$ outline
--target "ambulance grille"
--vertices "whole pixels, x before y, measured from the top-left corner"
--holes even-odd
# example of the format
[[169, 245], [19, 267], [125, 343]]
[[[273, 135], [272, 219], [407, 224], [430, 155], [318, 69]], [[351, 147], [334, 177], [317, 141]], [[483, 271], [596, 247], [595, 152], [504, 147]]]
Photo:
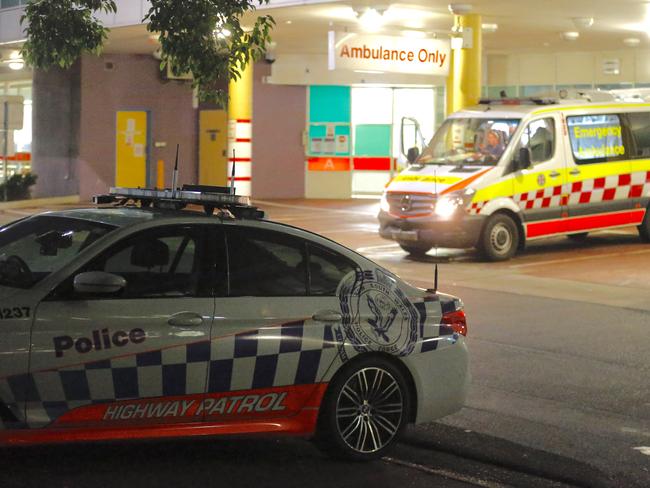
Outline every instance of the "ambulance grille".
[[391, 214], [405, 217], [424, 216], [433, 213], [436, 199], [433, 194], [404, 193], [400, 192], [388, 192], [386, 197]]

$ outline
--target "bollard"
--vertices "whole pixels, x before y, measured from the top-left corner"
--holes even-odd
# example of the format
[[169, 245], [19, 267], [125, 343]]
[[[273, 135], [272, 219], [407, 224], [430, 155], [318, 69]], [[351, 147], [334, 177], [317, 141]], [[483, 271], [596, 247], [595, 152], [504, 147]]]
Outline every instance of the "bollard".
[[161, 159], [157, 161], [157, 182], [156, 187], [160, 189], [164, 189], [165, 187], [165, 165], [164, 160]]

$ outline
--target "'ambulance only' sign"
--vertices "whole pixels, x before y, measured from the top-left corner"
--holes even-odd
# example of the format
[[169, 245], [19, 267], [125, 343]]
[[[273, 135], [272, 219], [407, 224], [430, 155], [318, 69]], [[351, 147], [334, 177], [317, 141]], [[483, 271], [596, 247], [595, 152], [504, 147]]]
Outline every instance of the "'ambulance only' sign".
[[448, 40], [428, 39], [415, 39], [403, 37], [339, 33], [331, 31], [329, 35], [329, 57], [328, 62], [330, 70], [340, 69], [408, 73], [439, 76], [447, 76], [449, 72], [450, 58], [450, 44]]

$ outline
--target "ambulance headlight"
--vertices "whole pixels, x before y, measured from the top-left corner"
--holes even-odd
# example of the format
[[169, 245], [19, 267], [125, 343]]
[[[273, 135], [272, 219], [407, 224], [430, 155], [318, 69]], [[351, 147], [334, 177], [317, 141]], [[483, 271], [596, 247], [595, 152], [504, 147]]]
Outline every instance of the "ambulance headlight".
[[451, 218], [458, 210], [466, 207], [471, 202], [474, 191], [469, 189], [464, 191], [451, 193], [440, 197], [436, 203], [434, 212], [439, 217], [443, 219]]

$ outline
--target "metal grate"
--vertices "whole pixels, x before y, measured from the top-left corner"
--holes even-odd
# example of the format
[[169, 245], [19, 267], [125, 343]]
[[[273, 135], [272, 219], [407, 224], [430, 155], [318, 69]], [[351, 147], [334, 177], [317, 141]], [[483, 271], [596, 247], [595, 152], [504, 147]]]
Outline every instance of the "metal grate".
[[390, 213], [394, 215], [406, 217], [425, 216], [433, 213], [436, 199], [434, 195], [425, 193], [421, 194], [417, 193], [387, 192], [387, 200], [389, 205]]

